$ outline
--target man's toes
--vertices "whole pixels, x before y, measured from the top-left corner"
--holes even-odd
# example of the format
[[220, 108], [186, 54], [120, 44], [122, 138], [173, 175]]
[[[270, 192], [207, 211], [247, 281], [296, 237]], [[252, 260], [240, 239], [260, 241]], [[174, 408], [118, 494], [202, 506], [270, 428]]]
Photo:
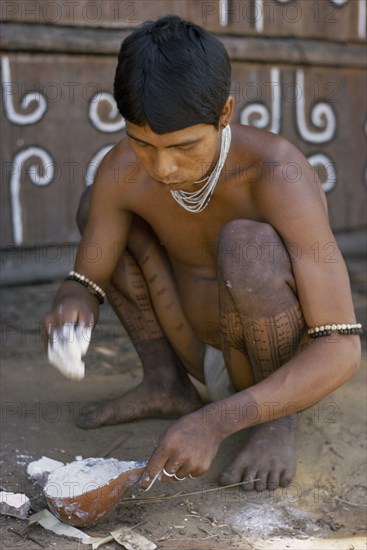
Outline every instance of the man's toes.
[[270, 490], [274, 490], [278, 488], [280, 483], [280, 474], [278, 470], [272, 470], [269, 474], [267, 482], [267, 488]]
[[241, 482], [243, 481], [243, 471], [244, 473], [243, 461], [238, 456], [237, 459], [228, 467], [223, 471], [219, 478], [219, 483], [222, 485], [229, 485]]
[[251, 471], [253, 470], [246, 469], [242, 479], [241, 481], [244, 482], [241, 488], [245, 491], [253, 491], [255, 487], [256, 482], [253, 480], [257, 479], [256, 471]]
[[229, 485], [240, 482], [241, 480], [241, 474], [234, 469], [230, 468], [232, 469], [227, 469], [220, 475], [218, 480], [219, 484], [225, 486], [225, 485]]
[[289, 485], [292, 481], [294, 476], [294, 472], [286, 470], [283, 470], [280, 476], [279, 484], [281, 487], [285, 487]]
[[81, 428], [84, 429], [92, 429], [101, 425], [100, 423], [92, 420], [89, 416], [84, 414], [80, 414], [76, 419], [76, 425]]
[[260, 492], [265, 490], [267, 487], [267, 479], [268, 477], [267, 472], [258, 471], [256, 475], [256, 477], [257, 481], [254, 484], [254, 488], [258, 491]]
[[90, 429], [98, 427], [104, 424], [105, 419], [103, 417], [102, 410], [100, 406], [96, 405], [89, 405], [88, 407], [84, 407], [82, 411], [78, 416], [76, 420], [76, 424], [81, 428], [86, 429]]

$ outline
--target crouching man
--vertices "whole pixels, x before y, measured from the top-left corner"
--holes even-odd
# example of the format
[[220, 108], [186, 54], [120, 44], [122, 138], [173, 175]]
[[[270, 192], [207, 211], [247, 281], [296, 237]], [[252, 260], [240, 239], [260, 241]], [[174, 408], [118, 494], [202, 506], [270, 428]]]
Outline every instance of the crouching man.
[[[356, 323], [347, 271], [330, 228], [325, 198], [315, 173], [303, 155], [285, 139], [264, 131], [231, 122], [234, 102], [230, 94], [230, 62], [222, 43], [202, 28], [172, 15], [140, 26], [121, 45], [114, 85], [116, 103], [126, 122], [126, 136], [104, 157], [92, 187], [84, 192], [77, 218], [82, 234], [74, 269], [57, 293], [51, 312], [45, 317], [45, 330], [69, 323], [97, 323], [100, 302], [105, 293], [134, 344], [144, 369], [143, 383], [117, 400], [101, 403], [92, 415], [79, 416], [78, 425], [85, 429], [147, 417], [178, 418], [161, 437], [140, 481], [141, 488], [148, 488], [154, 479], [197, 477], [209, 470], [221, 442], [236, 431], [247, 433], [246, 444], [230, 466], [221, 474], [220, 483], [248, 482], [243, 488], [260, 490], [288, 485], [295, 473], [296, 462], [293, 413], [311, 406], [350, 379], [360, 364], [360, 326]], [[187, 373], [206, 384], [212, 401], [204, 406]], [[287, 180], [287, 164], [296, 163], [303, 175], [297, 183]], [[102, 253], [99, 261], [89, 261], [87, 251], [92, 242]], [[320, 256], [317, 263], [313, 252], [316, 242]]]

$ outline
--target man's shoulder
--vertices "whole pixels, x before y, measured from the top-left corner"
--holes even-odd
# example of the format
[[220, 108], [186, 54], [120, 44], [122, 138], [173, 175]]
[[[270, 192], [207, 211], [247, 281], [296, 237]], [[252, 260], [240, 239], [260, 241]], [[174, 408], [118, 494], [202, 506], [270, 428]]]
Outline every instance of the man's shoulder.
[[309, 200], [314, 197], [326, 204], [324, 195], [316, 172], [302, 152], [283, 136], [277, 135], [264, 130], [242, 125], [236, 125], [234, 131], [237, 153], [242, 159], [242, 171], [248, 178], [253, 202], [260, 211], [264, 213], [266, 209], [276, 210], [276, 204], [283, 205], [284, 201]]
[[251, 158], [260, 162], [284, 161], [292, 156], [298, 156], [302, 153], [289, 141], [284, 137], [266, 130], [241, 124], [235, 124], [233, 127], [235, 133], [238, 150], [243, 152], [244, 157]]
[[138, 163], [136, 157], [130, 147], [126, 135], [122, 139], [109, 150], [102, 160], [97, 172], [97, 176], [95, 180], [95, 185], [112, 186], [117, 189], [120, 185], [124, 185], [125, 193], [127, 190], [128, 184], [133, 181], [135, 182], [139, 180], [141, 176], [141, 168]]
[[317, 178], [312, 167], [302, 152], [293, 144], [289, 140], [282, 136], [265, 130], [238, 124], [235, 128], [236, 146], [238, 153], [241, 157], [245, 172], [258, 175], [252, 179], [254, 189], [263, 189], [274, 193], [273, 183], [277, 181], [277, 190], [281, 190], [281, 183], [286, 187], [297, 182], [302, 187], [302, 182], [307, 185], [310, 181], [317, 182]]
[[105, 156], [102, 161], [101, 165], [107, 167], [111, 167], [113, 166], [122, 168], [128, 163], [136, 163], [136, 158], [134, 154], [129, 145], [126, 135], [124, 135], [121, 140], [112, 147]]

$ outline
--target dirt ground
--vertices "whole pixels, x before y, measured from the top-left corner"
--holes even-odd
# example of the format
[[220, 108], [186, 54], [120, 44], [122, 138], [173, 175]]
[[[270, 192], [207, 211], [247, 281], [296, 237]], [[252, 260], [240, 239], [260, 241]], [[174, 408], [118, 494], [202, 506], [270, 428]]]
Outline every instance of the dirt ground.
[[[136, 490], [128, 501], [120, 504], [108, 522], [84, 531], [97, 537], [123, 525], [130, 526], [156, 543], [159, 549], [180, 550], [251, 549], [333, 549], [354, 550], [366, 548], [366, 356], [365, 352], [362, 368], [351, 381], [318, 404], [299, 415], [297, 426], [298, 448], [298, 468], [295, 480], [288, 488], [274, 491], [245, 493], [241, 488], [219, 489], [216, 483], [218, 473], [233, 457], [243, 441], [243, 434], [236, 434], [223, 444], [211, 471], [203, 478], [154, 486], [146, 495], [153, 500], [145, 503], [138, 502], [143, 495]], [[28, 463], [44, 456], [70, 463], [78, 454], [84, 457], [103, 456], [110, 445], [125, 433], [129, 438], [108, 455], [123, 460], [140, 460], [148, 458], [160, 433], [171, 421], [148, 420], [87, 431], [79, 430], [74, 421], [78, 412], [89, 403], [103, 398], [117, 396], [134, 386], [141, 379], [142, 371], [133, 348], [109, 307], [103, 306], [101, 318], [87, 357], [87, 374], [85, 380], [79, 383], [65, 379], [47, 363], [39, 337], [39, 327], [44, 313], [49, 307], [58, 283], [2, 288], [2, 422], [1, 489], [26, 493], [32, 500], [31, 514], [44, 508], [46, 504], [39, 487], [27, 479], [26, 468]], [[41, 548], [65, 550], [91, 547], [67, 538], [58, 536], [36, 524], [29, 526], [27, 521], [0, 516], [2, 548], [35, 550]], [[366, 303], [361, 262], [351, 260], [348, 265], [351, 271], [357, 316], [363, 320]], [[122, 548], [116, 543], [107, 543], [105, 549]], [[156, 501], [156, 497], [163, 495], [175, 498]]]

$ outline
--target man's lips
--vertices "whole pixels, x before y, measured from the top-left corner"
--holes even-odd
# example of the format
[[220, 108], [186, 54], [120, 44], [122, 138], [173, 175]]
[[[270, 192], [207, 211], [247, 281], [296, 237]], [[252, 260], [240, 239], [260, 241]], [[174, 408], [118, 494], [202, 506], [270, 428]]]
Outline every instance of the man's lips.
[[160, 180], [153, 178], [154, 181], [162, 187], [170, 191], [179, 190], [184, 190], [191, 187], [191, 191], [195, 191], [200, 187], [195, 187], [195, 181], [184, 181], [171, 183], [166, 183]]
[[164, 187], [169, 190], [175, 190], [180, 189], [184, 186], [189, 184], [188, 182], [184, 182], [166, 183], [159, 180], [153, 180], [161, 186]]

